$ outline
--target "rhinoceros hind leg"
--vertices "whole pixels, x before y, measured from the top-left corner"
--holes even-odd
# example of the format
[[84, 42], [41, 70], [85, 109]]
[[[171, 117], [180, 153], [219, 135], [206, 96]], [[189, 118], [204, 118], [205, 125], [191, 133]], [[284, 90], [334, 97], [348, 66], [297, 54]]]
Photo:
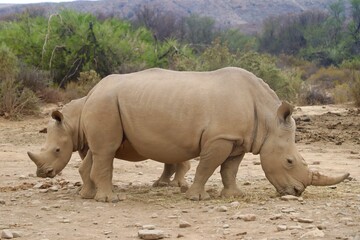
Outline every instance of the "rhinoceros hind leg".
[[189, 189], [188, 184], [185, 179], [185, 176], [186, 174], [189, 170], [191, 166], [190, 161], [186, 161], [181, 163], [176, 164], [176, 172], [174, 178], [170, 183], [170, 186], [179, 187], [180, 187], [181, 191], [181, 192], [185, 192]]
[[226, 197], [230, 197], [241, 196], [242, 194], [236, 183], [236, 177], [240, 163], [244, 156], [244, 154], [241, 154], [243, 155], [232, 157], [227, 158], [225, 161], [221, 166], [221, 171], [220, 171], [224, 187], [221, 193], [221, 196]]
[[222, 139], [214, 142], [209, 145], [204, 149], [202, 149], [200, 156], [200, 161], [195, 174], [194, 182], [191, 186], [186, 193], [186, 197], [191, 200], [206, 200], [210, 198], [209, 194], [205, 190], [205, 184], [210, 176], [212, 175], [216, 168], [220, 165], [227, 159], [231, 152], [233, 147], [233, 142]]
[[175, 173], [176, 169], [176, 165], [174, 164], [164, 164], [164, 169], [162, 174], [158, 180], [154, 182], [153, 187], [160, 187], [169, 186], [170, 182], [170, 180], [171, 176]]

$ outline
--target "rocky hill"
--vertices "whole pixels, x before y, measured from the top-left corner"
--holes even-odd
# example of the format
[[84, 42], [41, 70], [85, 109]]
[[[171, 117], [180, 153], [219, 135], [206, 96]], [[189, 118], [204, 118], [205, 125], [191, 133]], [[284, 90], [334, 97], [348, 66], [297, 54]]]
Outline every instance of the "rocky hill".
[[46, 12], [55, 12], [60, 9], [67, 8], [74, 9], [78, 11], [82, 11], [96, 13], [101, 13], [107, 15], [114, 15], [126, 19], [133, 19], [136, 13], [143, 5], [161, 12], [168, 11], [179, 16], [186, 16], [192, 14], [198, 14], [204, 16], [208, 16], [215, 19], [217, 26], [222, 27], [238, 27], [247, 32], [254, 32], [258, 30], [262, 23], [267, 17], [276, 15], [297, 13], [308, 10], [326, 10], [329, 5], [336, 0], [268, 0], [264, 1], [244, 0], [151, 0], [100, 0], [98, 1], [78, 1], [62, 3], [49, 3], [18, 5], [0, 5], [0, 17], [9, 14], [21, 12], [27, 8], [32, 7], [39, 7], [45, 9]]

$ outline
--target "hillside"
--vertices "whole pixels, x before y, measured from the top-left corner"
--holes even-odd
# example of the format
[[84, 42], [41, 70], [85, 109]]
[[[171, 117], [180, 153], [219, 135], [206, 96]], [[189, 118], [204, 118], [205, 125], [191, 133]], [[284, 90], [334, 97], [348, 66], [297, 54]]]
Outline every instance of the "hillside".
[[27, 8], [32, 7], [38, 7], [43, 8], [47, 13], [55, 12], [63, 8], [69, 8], [75, 10], [116, 16], [126, 19], [133, 19], [137, 10], [141, 7], [144, 6], [162, 11], [169, 11], [179, 16], [186, 16], [190, 14], [198, 14], [204, 16], [208, 16], [214, 19], [219, 27], [239, 27], [246, 32], [254, 32], [258, 31], [264, 19], [270, 16], [297, 13], [308, 10], [324, 10], [335, 0], [271, 0], [263, 1], [241, 0], [228, 0], [224, 1], [212, 0], [167, 0], [169, 1], [157, 0], [103, 0], [101, 1], [79, 1], [63, 3], [48, 3], [20, 5], [4, 5], [0, 4], [0, 17], [5, 16], [9, 14], [21, 12]]

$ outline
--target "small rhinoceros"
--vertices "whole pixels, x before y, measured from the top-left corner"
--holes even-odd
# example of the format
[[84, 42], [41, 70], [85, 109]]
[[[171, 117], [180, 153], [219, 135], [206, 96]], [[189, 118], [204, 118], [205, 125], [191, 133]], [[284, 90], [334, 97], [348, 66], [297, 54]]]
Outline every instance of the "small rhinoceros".
[[53, 175], [62, 170], [68, 162], [73, 151], [80, 150], [84, 143], [90, 148], [84, 160], [86, 166], [80, 171], [84, 184], [86, 197], [93, 197], [99, 201], [112, 201], [118, 199], [112, 188], [113, 159], [122, 153], [124, 141], [129, 143], [136, 154], [150, 159], [169, 164], [180, 163], [199, 156], [200, 158], [193, 183], [186, 193], [186, 197], [193, 200], [208, 199], [209, 195], [205, 190], [205, 184], [217, 167], [221, 166], [221, 175], [224, 188], [220, 194], [227, 197], [240, 195], [240, 191], [236, 183], [236, 177], [240, 163], [246, 153], [260, 154], [261, 164], [267, 178], [280, 194], [300, 195], [308, 185], [320, 186], [337, 184], [347, 178], [349, 174], [333, 177], [310, 170], [295, 146], [295, 122], [292, 117], [293, 108], [287, 102], [281, 102], [273, 90], [264, 82], [248, 71], [238, 68], [230, 67], [210, 72], [181, 72], [159, 69], [150, 69], [135, 73], [119, 75], [111, 75], [103, 79], [89, 92], [81, 111], [76, 113], [78, 117], [74, 118], [58, 111], [52, 113], [54, 121], [50, 123], [47, 141], [44, 150], [39, 154], [28, 153], [30, 157], [36, 164], [40, 173], [51, 169]]

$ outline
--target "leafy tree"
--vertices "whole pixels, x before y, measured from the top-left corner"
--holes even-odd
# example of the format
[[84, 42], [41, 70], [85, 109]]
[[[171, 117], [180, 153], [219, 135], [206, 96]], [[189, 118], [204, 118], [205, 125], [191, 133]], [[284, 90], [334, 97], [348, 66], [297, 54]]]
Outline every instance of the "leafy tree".
[[197, 15], [193, 14], [184, 19], [185, 29], [183, 40], [195, 46], [200, 48], [200, 49], [204, 47], [204, 45], [210, 45], [215, 35], [215, 22], [212, 18], [208, 17], [204, 17]]

